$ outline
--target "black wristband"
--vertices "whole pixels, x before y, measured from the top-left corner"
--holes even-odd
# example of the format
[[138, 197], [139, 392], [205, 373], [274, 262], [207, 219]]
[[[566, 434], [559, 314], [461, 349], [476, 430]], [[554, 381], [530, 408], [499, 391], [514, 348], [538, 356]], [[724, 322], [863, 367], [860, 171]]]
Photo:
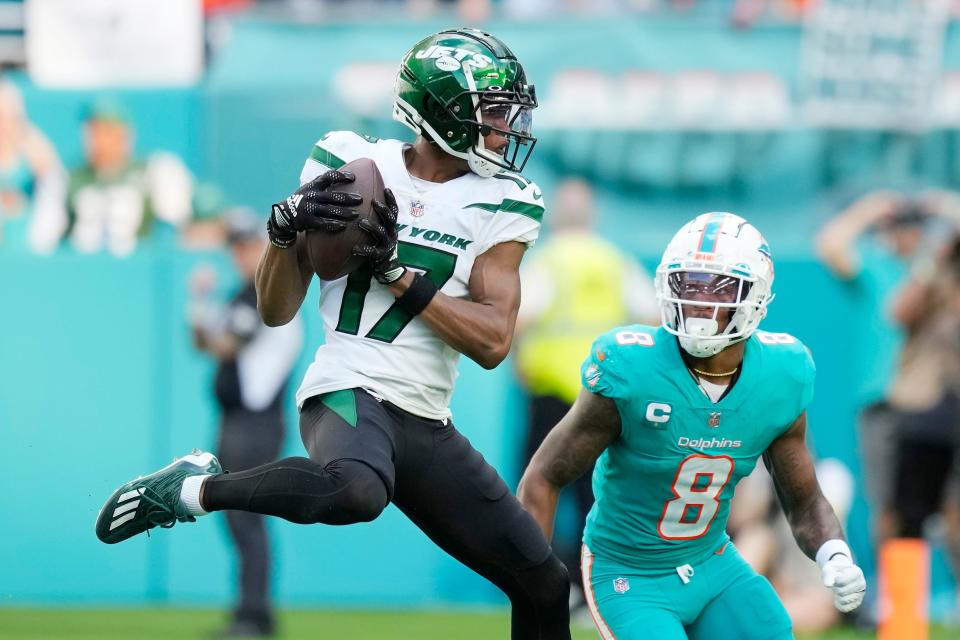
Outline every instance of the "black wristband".
[[411, 315], [415, 316], [421, 313], [427, 306], [439, 290], [432, 281], [418, 273], [416, 273], [412, 282], [406, 291], [396, 300], [399, 307]]
[[267, 222], [267, 227], [268, 237], [271, 243], [279, 248], [284, 249], [289, 248], [295, 244], [297, 236], [296, 230], [281, 231], [277, 229], [273, 219], [272, 213]]

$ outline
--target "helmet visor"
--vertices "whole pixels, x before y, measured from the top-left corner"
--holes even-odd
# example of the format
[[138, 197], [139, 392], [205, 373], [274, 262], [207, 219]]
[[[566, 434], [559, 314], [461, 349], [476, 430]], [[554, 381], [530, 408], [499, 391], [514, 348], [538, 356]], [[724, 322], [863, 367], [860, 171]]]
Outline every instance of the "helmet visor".
[[479, 109], [480, 115], [479, 119], [485, 131], [494, 131], [504, 135], [511, 133], [527, 138], [531, 137], [532, 123], [532, 108], [515, 103], [490, 102], [485, 104], [481, 104]]
[[740, 278], [724, 274], [703, 272], [681, 271], [668, 274], [668, 280], [671, 296], [677, 300], [686, 303], [707, 305], [712, 306], [718, 304], [735, 304], [743, 301], [749, 292], [751, 283]]

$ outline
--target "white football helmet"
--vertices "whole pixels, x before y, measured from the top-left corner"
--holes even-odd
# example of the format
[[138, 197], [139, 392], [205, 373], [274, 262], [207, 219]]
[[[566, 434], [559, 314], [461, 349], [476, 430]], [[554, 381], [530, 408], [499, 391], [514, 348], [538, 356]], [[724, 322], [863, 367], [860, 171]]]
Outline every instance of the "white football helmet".
[[[692, 356], [703, 358], [717, 354], [725, 348], [749, 337], [757, 328], [774, 296], [771, 291], [774, 275], [774, 269], [767, 243], [758, 230], [741, 217], [724, 211], [701, 214], [680, 229], [669, 243], [657, 268], [655, 284], [664, 329], [678, 337], [681, 347]], [[729, 323], [721, 331], [718, 316], [725, 307], [733, 310]]]

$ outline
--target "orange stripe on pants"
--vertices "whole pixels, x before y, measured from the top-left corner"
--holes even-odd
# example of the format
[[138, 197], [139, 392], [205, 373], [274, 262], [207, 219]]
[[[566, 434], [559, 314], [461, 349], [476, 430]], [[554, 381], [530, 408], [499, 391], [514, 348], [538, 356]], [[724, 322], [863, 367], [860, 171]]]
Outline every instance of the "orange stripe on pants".
[[616, 637], [610, 629], [600, 613], [593, 590], [592, 579], [593, 555], [585, 545], [582, 545], [581, 558], [581, 569], [583, 586], [585, 598], [592, 617], [597, 628], [603, 640], [616, 640]]

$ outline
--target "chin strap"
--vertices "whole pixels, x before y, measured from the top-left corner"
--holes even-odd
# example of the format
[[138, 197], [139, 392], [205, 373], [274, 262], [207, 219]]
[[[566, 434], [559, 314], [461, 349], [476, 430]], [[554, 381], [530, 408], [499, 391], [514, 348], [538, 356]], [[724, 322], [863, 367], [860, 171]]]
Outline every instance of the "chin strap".
[[[479, 101], [475, 79], [470, 71], [465, 68], [463, 68], [468, 89], [471, 93], [471, 98], [473, 106], [474, 112], [479, 120], [480, 130], [477, 131], [477, 140], [474, 146], [475, 149], [481, 152], [485, 152], [484, 137], [482, 133], [483, 127], [482, 116], [479, 111]], [[500, 167], [478, 155], [472, 148], [467, 151], [467, 159], [470, 170], [477, 175], [484, 178], [488, 178], [495, 175], [500, 171]]]
[[489, 178], [497, 174], [501, 169], [496, 165], [480, 157], [473, 153], [468, 152], [468, 165], [471, 171], [482, 178]]

